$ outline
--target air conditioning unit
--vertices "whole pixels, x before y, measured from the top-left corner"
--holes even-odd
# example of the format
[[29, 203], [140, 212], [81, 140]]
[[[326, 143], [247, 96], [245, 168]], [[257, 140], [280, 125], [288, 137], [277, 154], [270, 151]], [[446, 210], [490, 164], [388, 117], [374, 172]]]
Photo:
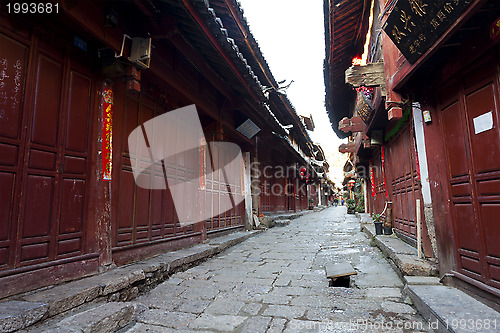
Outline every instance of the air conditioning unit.
[[151, 50], [151, 38], [144, 38], [136, 37], [132, 39], [132, 45], [129, 60], [137, 65], [142, 68], [149, 68], [150, 64]]

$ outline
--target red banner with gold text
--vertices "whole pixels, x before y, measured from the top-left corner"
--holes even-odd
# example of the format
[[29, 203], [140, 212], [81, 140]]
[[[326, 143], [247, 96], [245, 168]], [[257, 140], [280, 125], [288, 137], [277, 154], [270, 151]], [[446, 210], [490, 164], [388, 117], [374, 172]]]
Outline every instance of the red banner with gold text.
[[102, 150], [103, 172], [103, 180], [111, 181], [112, 165], [112, 120], [113, 112], [112, 108], [113, 102], [113, 93], [112, 89], [108, 88], [103, 90], [103, 131]]

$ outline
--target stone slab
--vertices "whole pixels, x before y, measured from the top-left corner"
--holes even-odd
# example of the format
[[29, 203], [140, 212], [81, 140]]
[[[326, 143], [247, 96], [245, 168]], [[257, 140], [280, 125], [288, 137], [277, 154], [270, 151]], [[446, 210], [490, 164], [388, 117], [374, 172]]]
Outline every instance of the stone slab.
[[439, 278], [435, 277], [423, 276], [404, 276], [404, 279], [407, 285], [441, 285]]
[[[48, 318], [67, 311], [103, 296], [107, 296], [148, 281], [147, 277], [155, 273], [166, 278], [169, 272], [177, 271], [191, 264], [210, 257], [226, 249], [262, 232], [260, 229], [256, 231], [241, 231], [212, 239], [209, 244], [199, 244], [189, 248], [163, 254], [129, 265], [113, 269], [104, 273], [79, 280], [70, 282], [50, 288], [32, 292], [18, 296], [17, 299], [34, 304], [42, 303], [49, 309], [41, 316]], [[21, 316], [14, 320], [14, 317], [4, 318], [5, 327], [13, 325], [17, 327], [27, 327], [20, 324], [22, 322], [32, 325], [35, 321]], [[57, 327], [60, 332], [73, 330], [74, 329]], [[7, 313], [0, 310], [0, 314]]]
[[137, 316], [137, 322], [140, 323], [158, 326], [162, 326], [165, 331], [165, 327], [172, 328], [187, 328], [189, 324], [197, 318], [196, 314], [177, 312], [172, 312], [155, 309], [145, 311]]
[[236, 327], [240, 326], [248, 318], [242, 316], [222, 315], [218, 315], [202, 314], [192, 322], [189, 325], [190, 328], [198, 330], [198, 329], [202, 329], [231, 332], [235, 331]]
[[58, 328], [67, 329], [74, 329], [83, 333], [102, 333], [113, 332], [126, 326], [134, 320], [136, 315], [136, 306], [129, 303], [106, 303], [96, 308], [85, 311], [63, 319], [57, 324]]
[[49, 305], [48, 316], [50, 317], [91, 301], [101, 295], [102, 290], [101, 285], [96, 284], [86, 279], [75, 281], [31, 294], [22, 297], [23, 300], [33, 302], [43, 302]]
[[[439, 328], [435, 329], [436, 332], [471, 333], [490, 333], [499, 331], [500, 313], [480, 302], [463, 292], [455, 288], [441, 285], [408, 285], [406, 289], [420, 313], [425, 319], [431, 322], [439, 321]], [[466, 323], [461, 326], [461, 321]], [[496, 327], [491, 326], [496, 324]]]
[[354, 275], [358, 274], [350, 262], [343, 262], [345, 263], [341, 263], [329, 264], [325, 267], [326, 277], [330, 279], [346, 276]]
[[377, 246], [385, 256], [392, 260], [392, 261], [399, 271], [401, 276], [438, 276], [438, 271], [437, 266], [433, 263], [417, 257], [415, 249], [400, 239], [393, 235], [389, 236], [375, 236], [374, 225], [367, 224], [362, 226], [362, 230], [371, 238], [372, 238]]
[[48, 311], [49, 307], [47, 303], [39, 302], [13, 301], [7, 301], [9, 302], [0, 303], [0, 332], [11, 332], [25, 328], [41, 320]]
[[407, 255], [403, 254], [399, 254], [391, 258], [400, 270], [403, 275], [412, 276], [438, 276], [438, 271], [436, 266], [422, 259], [420, 259], [415, 256]]

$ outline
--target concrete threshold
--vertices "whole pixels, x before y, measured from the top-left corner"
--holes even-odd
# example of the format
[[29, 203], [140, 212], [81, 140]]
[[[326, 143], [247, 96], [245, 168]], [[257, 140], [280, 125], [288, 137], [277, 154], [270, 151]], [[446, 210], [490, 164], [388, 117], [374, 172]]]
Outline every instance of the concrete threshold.
[[[0, 302], [0, 333], [17, 331], [39, 323], [49, 318], [91, 302], [97, 302], [130, 301], [139, 295], [152, 289], [175, 273], [189, 268], [249, 238], [262, 232], [262, 230], [254, 231], [240, 231], [212, 239], [207, 244], [199, 244], [192, 247], [162, 254], [151, 258], [110, 270], [104, 273], [58, 285], [53, 286], [10, 297]], [[122, 321], [133, 320], [134, 309], [119, 305], [117, 311], [125, 315]], [[114, 322], [120, 321], [112, 314], [116, 306], [107, 305], [111, 314], [104, 316], [102, 320], [109, 321], [112, 317]], [[98, 321], [92, 325], [99, 325]]]
[[420, 314], [427, 320], [430, 328], [439, 333], [492, 332], [500, 332], [500, 314], [496, 311], [458, 289], [440, 284], [437, 267], [434, 263], [418, 258], [416, 249], [394, 235], [376, 235], [374, 224], [367, 214], [357, 214], [361, 222], [361, 229], [373, 240], [375, 244], [389, 260], [405, 283], [405, 291], [409, 295]]

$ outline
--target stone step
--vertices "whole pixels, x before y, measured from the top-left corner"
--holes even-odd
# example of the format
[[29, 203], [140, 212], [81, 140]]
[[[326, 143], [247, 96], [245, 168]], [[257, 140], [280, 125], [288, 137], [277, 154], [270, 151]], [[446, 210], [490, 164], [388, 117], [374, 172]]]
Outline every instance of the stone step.
[[[409, 281], [405, 288], [420, 313], [428, 322], [430, 326], [435, 332], [444, 333], [475, 333], [500, 332], [500, 313], [482, 303], [458, 289], [442, 285], [433, 284], [429, 285], [422, 284], [425, 282], [415, 278], [414, 281]], [[435, 283], [435, 280], [430, 280], [429, 283]]]
[[76, 332], [87, 333], [103, 333], [114, 332], [128, 325], [136, 320], [137, 313], [141, 311], [142, 307], [132, 303], [110, 302], [88, 310], [64, 318], [47, 329], [41, 328], [45, 333], [72, 333]]
[[48, 312], [49, 308], [48, 304], [41, 302], [11, 301], [0, 303], [0, 332], [13, 332], [24, 328], [34, 324], [42, 319]]
[[417, 257], [417, 250], [394, 235], [375, 235], [375, 228], [373, 224], [374, 223], [362, 225], [362, 230], [371, 238], [373, 238], [374, 243], [382, 252], [385, 256], [392, 260], [392, 261], [397, 268], [401, 277], [406, 276], [437, 276], [438, 272], [437, 265], [427, 260], [423, 259]]
[[189, 267], [247, 239], [263, 231], [242, 231], [211, 239], [208, 244], [199, 244], [189, 248], [163, 254], [132, 264], [113, 269], [104, 273], [54, 286], [10, 297], [0, 304], [0, 333], [9, 332], [27, 328], [35, 323], [59, 315], [63, 316], [66, 312], [92, 302], [119, 301], [129, 301], [133, 299], [140, 293], [151, 289], [168, 278], [171, 274]]
[[277, 219], [279, 220], [274, 220], [272, 224], [273, 227], [283, 227], [289, 225], [291, 221], [290, 219]]

